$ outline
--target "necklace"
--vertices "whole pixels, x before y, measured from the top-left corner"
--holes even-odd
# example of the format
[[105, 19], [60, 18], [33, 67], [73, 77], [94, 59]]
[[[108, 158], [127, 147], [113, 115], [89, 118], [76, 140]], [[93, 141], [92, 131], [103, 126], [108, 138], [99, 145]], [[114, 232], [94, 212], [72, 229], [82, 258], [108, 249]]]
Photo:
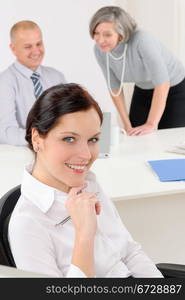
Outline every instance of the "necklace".
[[[119, 96], [123, 87], [123, 82], [125, 70], [126, 53], [127, 49], [127, 44], [125, 44], [125, 47], [123, 53], [120, 57], [115, 57], [111, 52], [107, 52], [106, 54], [106, 58], [107, 74], [107, 78], [108, 88], [112, 96], [117, 97], [115, 96]], [[118, 92], [116, 94], [114, 93], [113, 92], [111, 88], [110, 76], [109, 55], [112, 59], [117, 60], [123, 59], [122, 70], [121, 76], [120, 85]]]

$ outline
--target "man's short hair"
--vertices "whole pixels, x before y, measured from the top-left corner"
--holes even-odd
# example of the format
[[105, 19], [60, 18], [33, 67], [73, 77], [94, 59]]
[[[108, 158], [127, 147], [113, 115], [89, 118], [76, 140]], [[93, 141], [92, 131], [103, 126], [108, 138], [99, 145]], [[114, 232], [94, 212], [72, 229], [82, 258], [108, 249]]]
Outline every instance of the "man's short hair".
[[38, 25], [34, 22], [29, 20], [23, 20], [18, 22], [13, 25], [10, 31], [10, 35], [11, 43], [14, 39], [16, 34], [20, 29], [24, 30], [28, 30], [37, 29], [35, 28], [40, 29]]

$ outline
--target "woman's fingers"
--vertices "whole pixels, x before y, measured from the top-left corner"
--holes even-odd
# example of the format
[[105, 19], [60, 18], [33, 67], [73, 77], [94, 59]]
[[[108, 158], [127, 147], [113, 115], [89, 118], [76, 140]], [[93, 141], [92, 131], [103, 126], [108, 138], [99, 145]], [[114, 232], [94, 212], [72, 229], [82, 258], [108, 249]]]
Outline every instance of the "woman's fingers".
[[78, 187], [73, 187], [70, 189], [69, 196], [73, 196], [77, 195], [81, 193], [83, 189], [87, 187], [87, 184], [86, 183]]
[[[90, 202], [92, 206], [92, 202], [93, 203], [96, 213], [96, 214], [100, 214], [100, 212], [101, 208], [100, 203], [97, 199], [97, 197], [96, 193], [90, 192], [84, 192], [83, 189], [88, 186], [85, 184], [79, 187], [71, 188], [70, 192], [69, 193], [69, 197], [66, 204], [68, 208], [72, 206], [77, 205], [77, 203], [81, 205], [88, 205], [88, 202]], [[76, 201], [76, 205], [75, 203]]]
[[128, 135], [132, 136], [135, 135], [143, 135], [153, 132], [156, 128], [152, 126], [147, 124], [143, 124], [143, 125], [135, 127], [128, 131]]
[[101, 211], [101, 204], [97, 199], [97, 203], [96, 201], [95, 206], [96, 214], [99, 215]]

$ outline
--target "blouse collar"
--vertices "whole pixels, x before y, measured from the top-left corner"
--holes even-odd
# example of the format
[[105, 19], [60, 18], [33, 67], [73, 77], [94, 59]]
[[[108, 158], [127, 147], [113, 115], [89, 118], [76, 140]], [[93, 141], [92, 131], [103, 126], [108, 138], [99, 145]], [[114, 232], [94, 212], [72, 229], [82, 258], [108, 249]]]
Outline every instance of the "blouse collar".
[[54, 201], [57, 200], [63, 203], [67, 196], [67, 194], [54, 188], [47, 185], [41, 182], [32, 176], [31, 173], [33, 168], [33, 164], [30, 164], [25, 168], [24, 173], [23, 179], [21, 187], [21, 193], [28, 199], [36, 205], [41, 211], [45, 213], [50, 209], [53, 204]]
[[119, 44], [111, 51], [110, 51], [112, 55], [115, 55], [113, 56], [118, 57], [122, 55], [124, 51], [126, 43], [124, 42], [119, 42]]

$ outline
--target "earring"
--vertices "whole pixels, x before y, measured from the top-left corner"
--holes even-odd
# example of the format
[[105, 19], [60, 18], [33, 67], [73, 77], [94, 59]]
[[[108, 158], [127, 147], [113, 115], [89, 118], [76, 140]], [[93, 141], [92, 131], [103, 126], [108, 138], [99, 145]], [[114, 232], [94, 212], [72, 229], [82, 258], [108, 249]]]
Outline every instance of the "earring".
[[39, 151], [39, 146], [37, 145], [34, 146], [34, 151], [37, 152]]

